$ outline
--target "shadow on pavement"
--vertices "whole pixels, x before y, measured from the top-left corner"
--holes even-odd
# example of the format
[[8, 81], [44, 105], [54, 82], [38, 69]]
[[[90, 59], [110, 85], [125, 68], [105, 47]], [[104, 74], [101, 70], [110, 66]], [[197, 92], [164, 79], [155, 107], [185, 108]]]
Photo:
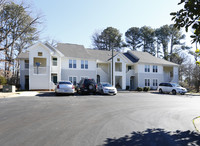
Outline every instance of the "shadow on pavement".
[[93, 94], [87, 94], [81, 95], [77, 93], [71, 94], [62, 94], [56, 95], [55, 92], [41, 92], [39, 93], [35, 96], [44, 97], [55, 97], [59, 96], [57, 97], [68, 96], [114, 96], [112, 95], [107, 95]]
[[55, 96], [55, 92], [41, 92], [39, 93], [35, 96], [44, 97], [49, 96], [47, 97], [51, 96]]
[[107, 138], [105, 141], [105, 142], [104, 146], [177, 146], [196, 145], [200, 145], [200, 134], [196, 132], [188, 131], [180, 131], [178, 130], [174, 132], [165, 131], [164, 129], [147, 129], [147, 130], [140, 132], [133, 132], [132, 131], [131, 136], [126, 135], [123, 137], [117, 139], [115, 138]]

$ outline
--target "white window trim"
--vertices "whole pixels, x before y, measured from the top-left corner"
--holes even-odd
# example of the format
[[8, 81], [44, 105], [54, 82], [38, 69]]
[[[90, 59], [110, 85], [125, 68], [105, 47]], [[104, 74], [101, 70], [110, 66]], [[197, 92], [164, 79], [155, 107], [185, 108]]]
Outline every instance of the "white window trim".
[[[73, 59], [69, 59], [68, 66], [69, 69], [72, 69], [73, 67]], [[70, 60], [71, 62], [72, 67], [70, 67]]]
[[[85, 68], [85, 61], [83, 60], [81, 60], [80, 63], [81, 61], [80, 65], [81, 63], [81, 67], [80, 68], [82, 69], [86, 69]], [[83, 61], [83, 64], [82, 64], [82, 61]], [[84, 66], [83, 67], [83, 68], [82, 67], [82, 65]]]
[[[87, 60], [86, 59], [84, 62], [85, 65], [84, 66], [85, 69], [90, 69], [89, 68], [89, 61]], [[86, 61], [87, 61], [87, 68], [86, 67]]]
[[81, 78], [88, 78], [88, 76], [80, 76], [80, 80], [79, 80], [80, 82]]
[[[145, 78], [144, 80], [144, 84], [146, 88], [147, 87], [150, 87], [151, 85], [151, 80], [149, 78]], [[148, 86], [146, 86], [145, 82], [146, 84], [146, 79], [148, 81], [149, 79], [149, 86], [147, 85]], [[148, 84], [148, 82], [147, 83]]]
[[[146, 73], [150, 73], [151, 71], [151, 66], [150, 65], [146, 65], [144, 67], [144, 72]], [[146, 70], [146, 66], [147, 66], [147, 72]]]
[[[152, 80], [152, 86], [154, 87], [158, 87], [158, 80], [159, 79], [155, 78], [153, 79]], [[154, 80], [157, 80], [157, 86], [154, 86], [153, 83]]]
[[[80, 64], [81, 64], [80, 68], [82, 69], [86, 69], [87, 70], [89, 69], [89, 62], [88, 60], [83, 60], [79, 61], [81, 62]], [[87, 65], [88, 67], [86, 68], [86, 61], [87, 61]], [[83, 68], [82, 68], [82, 61], [83, 61]]]
[[[58, 58], [56, 57], [52, 57], [52, 62], [52, 66], [58, 66], [58, 62]], [[57, 60], [55, 61], [53, 59], [56, 58]], [[54, 65], [54, 61], [55, 63], [56, 61], [56, 65]]]
[[72, 77], [72, 85], [74, 82], [74, 77], [76, 78], [76, 85], [78, 83], [78, 79], [77, 81], [78, 77], [76, 76], [70, 76], [69, 75], [68, 79], [70, 82], [70, 77]]
[[[158, 73], [158, 66], [157, 65], [153, 65], [152, 70], [153, 73]], [[157, 72], [154, 72], [154, 66], [156, 66], [157, 70]]]
[[[72, 64], [72, 68], [76, 69], [77, 68], [77, 60], [73, 59]], [[76, 67], [74, 67], [74, 64], [75, 64]], [[75, 62], [76, 63], [74, 63], [74, 62]]]
[[[26, 63], [25, 61], [27, 60], [24, 60], [24, 67], [25, 70], [29, 70], [29, 63]], [[28, 64], [28, 67], [25, 66]], [[29, 61], [28, 59], [27, 61]]]

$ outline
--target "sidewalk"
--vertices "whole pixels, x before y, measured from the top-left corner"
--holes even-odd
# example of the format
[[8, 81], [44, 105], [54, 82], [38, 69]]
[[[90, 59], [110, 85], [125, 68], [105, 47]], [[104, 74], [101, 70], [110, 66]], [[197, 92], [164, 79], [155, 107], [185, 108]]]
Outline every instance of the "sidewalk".
[[37, 91], [20, 91], [18, 92], [13, 93], [9, 92], [0, 92], [0, 98], [14, 97], [23, 96], [34, 96], [40, 93]]

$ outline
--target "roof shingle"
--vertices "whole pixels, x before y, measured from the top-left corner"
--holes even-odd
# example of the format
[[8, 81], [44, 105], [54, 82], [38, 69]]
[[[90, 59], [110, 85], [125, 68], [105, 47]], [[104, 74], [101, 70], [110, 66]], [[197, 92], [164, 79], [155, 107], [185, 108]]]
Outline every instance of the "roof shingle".
[[150, 54], [146, 52], [136, 51], [127, 51], [130, 53], [134, 56], [139, 59], [138, 62], [139, 63], [149, 63], [153, 64], [151, 63], [155, 64], [168, 65], [175, 66], [179, 66], [179, 65], [163, 59], [155, 57], [156, 56], [153, 56]]

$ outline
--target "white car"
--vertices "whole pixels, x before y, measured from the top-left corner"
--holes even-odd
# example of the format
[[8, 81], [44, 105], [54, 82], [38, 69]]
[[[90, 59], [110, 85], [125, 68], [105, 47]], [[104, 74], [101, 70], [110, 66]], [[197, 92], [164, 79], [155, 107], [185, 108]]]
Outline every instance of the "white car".
[[176, 95], [177, 93], [185, 95], [183, 94], [187, 93], [187, 89], [182, 87], [179, 85], [175, 83], [160, 83], [158, 87], [159, 94], [160, 93], [168, 93], [172, 92], [172, 94]]
[[73, 84], [69, 81], [62, 81], [58, 82], [55, 88], [55, 94], [57, 95], [62, 93], [65, 94], [74, 94], [75, 93], [75, 89]]
[[98, 89], [98, 93], [105, 94], [111, 94], [116, 95], [117, 93], [117, 89], [109, 83], [99, 83], [98, 86], [97, 91]]

